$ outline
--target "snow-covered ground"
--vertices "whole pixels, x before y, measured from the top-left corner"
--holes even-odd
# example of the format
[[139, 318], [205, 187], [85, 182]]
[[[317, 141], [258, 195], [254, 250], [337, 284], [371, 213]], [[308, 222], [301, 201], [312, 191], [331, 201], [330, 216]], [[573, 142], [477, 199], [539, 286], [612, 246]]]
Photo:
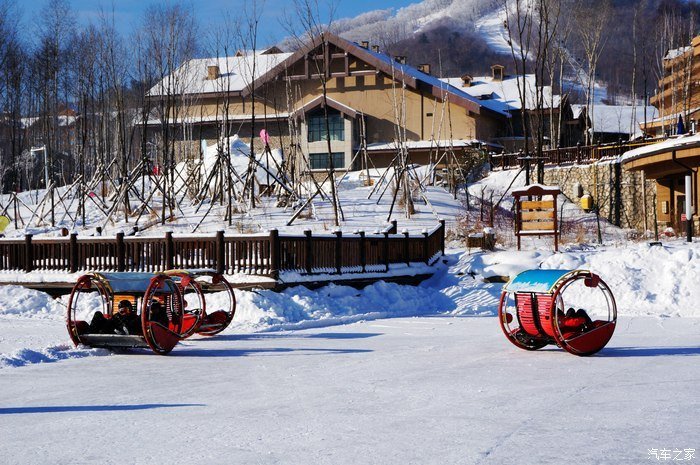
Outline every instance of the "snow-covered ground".
[[0, 376], [0, 426], [4, 463], [199, 464], [257, 463], [262, 464], [458, 464], [556, 464], [649, 464], [649, 449], [697, 450], [696, 412], [700, 406], [697, 395], [700, 320], [679, 319], [625, 318], [610, 345], [599, 356], [582, 359], [553, 348], [534, 353], [517, 350], [504, 340], [495, 318], [435, 316], [361, 322], [329, 328], [257, 334], [227, 334], [211, 339], [191, 340], [167, 357], [143, 354], [83, 358], [3, 370]]
[[[318, 233], [328, 233], [335, 230], [333, 206], [330, 200], [330, 183], [324, 183], [323, 188], [328, 197], [317, 196], [306, 210], [289, 227], [287, 224], [295, 211], [293, 207], [278, 207], [276, 197], [262, 197], [261, 202], [249, 211], [239, 204], [240, 213], [235, 213], [230, 226], [224, 217], [227, 205], [210, 204], [210, 198], [199, 204], [194, 204], [186, 199], [175, 212], [175, 219], [162, 225], [149, 215], [143, 215], [137, 223], [143, 235], [161, 235], [170, 230], [176, 234], [213, 233], [224, 228], [228, 234], [246, 234], [264, 232], [276, 228], [282, 233], [300, 233], [308, 229]], [[427, 185], [423, 197], [415, 196], [415, 212], [408, 222], [404, 208], [396, 204], [389, 219], [389, 212], [393, 199], [393, 192], [384, 181], [392, 179], [393, 169], [384, 177], [385, 169], [371, 169], [369, 173], [376, 185], [364, 187], [363, 172], [349, 172], [339, 180], [337, 188], [343, 218], [340, 228], [343, 232], [351, 233], [358, 230], [363, 230], [369, 233], [384, 229], [392, 218], [399, 222], [400, 230], [405, 228], [414, 233], [432, 229], [441, 217], [453, 221], [461, 210], [461, 203], [444, 189]], [[58, 236], [62, 228], [78, 232], [80, 236], [95, 235], [96, 227], [103, 227], [103, 235], [113, 235], [120, 230], [130, 235], [137, 219], [132, 216], [127, 223], [119, 211], [109, 220], [91, 202], [101, 202], [99, 195], [87, 200], [87, 214], [84, 228], [78, 210], [79, 201], [75, 198], [57, 204], [54, 227], [50, 226], [50, 217], [45, 208], [36, 207], [41, 204], [45, 194], [44, 190], [24, 192], [18, 195], [21, 202], [19, 208], [25, 224], [10, 224], [5, 232], [6, 237], [22, 237], [28, 233], [37, 235]], [[423, 180], [428, 174], [426, 167], [417, 167], [414, 175]], [[161, 197], [154, 195], [151, 204], [156, 211], [160, 213]], [[10, 194], [0, 195], [0, 206], [8, 205], [11, 200]], [[310, 182], [304, 184], [304, 192], [315, 192], [315, 186]], [[136, 197], [132, 196], [132, 210], [137, 210], [140, 203]], [[146, 193], [150, 192], [150, 181], [147, 177], [144, 182]], [[57, 196], [63, 195], [67, 188], [63, 187], [56, 191]], [[241, 164], [240, 157], [233, 157], [235, 163]], [[206, 163], [202, 175], [209, 172]], [[141, 181], [134, 186], [141, 191]], [[259, 178], [264, 179], [266, 175], [258, 173]]]
[[[298, 286], [279, 294], [268, 291], [237, 291], [238, 309], [233, 326], [216, 338], [192, 338], [178, 345], [168, 358], [141, 351], [114, 354], [102, 349], [72, 348], [63, 323], [65, 300], [17, 287], [0, 287], [0, 434], [7, 463], [260, 463], [356, 463], [359, 455], [365, 463], [564, 463], [574, 455], [577, 463], [640, 463], [648, 459], [648, 449], [698, 449], [694, 412], [700, 407], [697, 397], [700, 315], [696, 304], [700, 299], [700, 243], [687, 244], [679, 240], [652, 247], [641, 245], [574, 248], [560, 254], [542, 251], [476, 253], [451, 248], [435, 276], [417, 288], [381, 282], [360, 290], [335, 285], [313, 291]], [[507, 343], [494, 316], [502, 284], [484, 282], [489, 276], [510, 276], [525, 268], [590, 268], [603, 275], [618, 299], [619, 325], [611, 343], [596, 357], [581, 359], [553, 347], [535, 353], [522, 351]]]
[[[53, 299], [46, 294], [11, 285], [0, 288], [0, 463], [43, 464], [66, 463], [228, 463], [364, 463], [475, 464], [646, 463], [656, 460], [649, 450], [700, 450], [695, 429], [700, 348], [700, 242], [666, 239], [661, 245], [624, 241], [624, 233], [607, 224], [602, 247], [568, 242], [555, 254], [547, 241], [528, 241], [518, 253], [503, 240], [496, 251], [487, 253], [465, 250], [455, 238], [431, 278], [416, 287], [379, 282], [360, 290], [335, 284], [313, 291], [300, 286], [277, 293], [268, 290], [236, 291], [238, 305], [234, 322], [225, 332], [212, 338], [194, 337], [180, 343], [167, 358], [138, 350], [119, 353], [71, 345], [64, 324], [66, 298]], [[611, 343], [596, 356], [581, 359], [553, 347], [536, 352], [524, 352], [507, 343], [495, 317], [504, 279], [531, 268], [556, 269], [592, 269], [608, 283], [617, 300], [618, 326]], [[507, 192], [516, 171], [494, 173], [470, 187], [471, 200], [504, 196], [500, 208], [507, 213], [513, 202]], [[432, 199], [442, 197], [455, 225], [462, 205], [436, 187]], [[357, 214], [366, 224], [385, 212], [357, 206]], [[585, 220], [587, 216], [571, 203], [565, 205], [565, 217]], [[358, 186], [345, 192], [359, 202], [368, 188]], [[576, 305], [589, 308], [595, 303], [583, 300]], [[522, 175], [512, 185], [522, 185]]]

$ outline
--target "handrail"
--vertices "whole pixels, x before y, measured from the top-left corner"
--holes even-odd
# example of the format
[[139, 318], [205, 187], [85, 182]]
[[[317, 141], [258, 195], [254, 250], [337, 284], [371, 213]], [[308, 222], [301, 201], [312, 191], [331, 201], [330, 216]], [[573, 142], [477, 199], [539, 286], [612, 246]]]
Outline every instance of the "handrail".
[[436, 256], [444, 254], [445, 234], [445, 223], [443, 219], [435, 227], [418, 235], [411, 235], [406, 232], [398, 234], [395, 222], [379, 234], [367, 234], [360, 232], [349, 234], [338, 231], [331, 234], [314, 235], [310, 230], [301, 235], [282, 235], [275, 229], [266, 234], [239, 235], [227, 236], [222, 230], [213, 235], [178, 235], [168, 232], [163, 236], [126, 236], [120, 232], [114, 236], [80, 237], [75, 233], [67, 237], [52, 238], [46, 237], [34, 238], [30, 233], [23, 238], [0, 238], [0, 271], [26, 272], [48, 270], [74, 273], [89, 271], [136, 271], [153, 272], [176, 268], [210, 268], [226, 274], [240, 273], [278, 278], [281, 272], [292, 272], [304, 274], [331, 273], [337, 274], [388, 271], [391, 266], [417, 263], [434, 264]]

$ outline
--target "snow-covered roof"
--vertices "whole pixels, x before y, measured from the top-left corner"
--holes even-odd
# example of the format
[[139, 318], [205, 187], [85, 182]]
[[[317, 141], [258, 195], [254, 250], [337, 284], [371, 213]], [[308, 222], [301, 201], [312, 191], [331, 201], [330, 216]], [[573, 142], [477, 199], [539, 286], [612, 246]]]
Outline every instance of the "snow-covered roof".
[[[251, 84], [253, 80], [258, 78], [269, 71], [292, 54], [288, 53], [270, 53], [266, 49], [253, 54], [252, 52], [238, 56], [195, 59], [190, 60], [184, 63], [173, 73], [152, 87], [148, 92], [149, 96], [167, 95], [169, 87], [171, 93], [184, 94], [202, 94], [222, 92], [237, 92], [241, 91]], [[210, 66], [219, 66], [219, 76], [215, 79], [208, 79], [208, 70]], [[255, 64], [255, 73], [253, 77], [253, 64]]]
[[[59, 127], [68, 127], [73, 125], [77, 122], [77, 117], [72, 115], [57, 115], [57, 123]], [[26, 117], [20, 119], [21, 128], [26, 129], [32, 126], [42, 119], [41, 117]]]
[[694, 135], [685, 135], [668, 139], [659, 143], [647, 145], [626, 152], [619, 158], [623, 163], [648, 156], [670, 152], [674, 150], [679, 150], [700, 147], [700, 134]]
[[672, 49], [668, 50], [668, 51], [664, 57], [664, 60], [672, 60], [681, 56], [693, 48], [690, 46], [686, 46], [680, 48]]
[[[466, 140], [460, 139], [458, 140], [434, 140], [406, 141], [404, 145], [407, 149], [419, 150], [420, 149], [427, 149], [440, 147], [447, 148], [445, 147], [459, 148], [477, 146], [485, 143], [475, 139], [468, 139]], [[389, 142], [387, 143], [375, 143], [367, 145], [367, 151], [379, 151], [396, 150], [399, 146], [397, 142]], [[493, 146], [497, 144], [486, 144]]]
[[[627, 134], [632, 136], [640, 133], [640, 124], [643, 124], [645, 120], [645, 106], [624, 106], [602, 105], [598, 104], [591, 107], [588, 111], [588, 117], [591, 118], [594, 133]], [[646, 106], [646, 121], [649, 122], [658, 117], [658, 110], [652, 106]], [[572, 107], [574, 118], [580, 117], [586, 106], [575, 104], [570, 107]]]
[[[537, 93], [536, 76], [528, 73], [523, 81], [523, 76], [504, 76], [503, 80], [494, 80], [492, 76], [472, 77], [471, 85], [463, 88], [463, 81], [462, 77], [445, 78], [441, 80], [476, 98], [482, 105], [496, 105], [501, 111], [508, 112], [520, 110], [522, 106], [520, 96], [519, 86], [525, 90], [525, 97], [526, 109], [532, 110], [537, 108]], [[553, 107], [558, 108], [561, 103], [561, 95], [553, 95], [552, 86], [543, 86], [543, 108], [548, 109]]]

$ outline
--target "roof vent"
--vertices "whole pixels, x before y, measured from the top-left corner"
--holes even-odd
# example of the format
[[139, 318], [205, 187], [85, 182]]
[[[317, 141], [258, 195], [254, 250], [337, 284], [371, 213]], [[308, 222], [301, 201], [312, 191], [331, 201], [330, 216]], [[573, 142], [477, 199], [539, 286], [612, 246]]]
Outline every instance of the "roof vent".
[[208, 74], [207, 75], [207, 80], [214, 80], [218, 79], [220, 75], [220, 71], [219, 66], [215, 65], [213, 65], [207, 67]]
[[405, 65], [406, 63], [406, 57], [404, 56], [395, 56], [394, 58], [397, 63]]
[[431, 74], [431, 68], [430, 64], [422, 64], [418, 65], [417, 69], [422, 72], [429, 75]]
[[378, 53], [380, 52], [379, 45], [372, 45], [371, 49], [372, 49], [373, 52]]
[[369, 41], [362, 41], [361, 43], [361, 47], [365, 49], [369, 49]]
[[461, 77], [462, 83], [462, 87], [471, 87], [471, 86], [473, 82], [473, 77], [470, 75], [466, 74]]

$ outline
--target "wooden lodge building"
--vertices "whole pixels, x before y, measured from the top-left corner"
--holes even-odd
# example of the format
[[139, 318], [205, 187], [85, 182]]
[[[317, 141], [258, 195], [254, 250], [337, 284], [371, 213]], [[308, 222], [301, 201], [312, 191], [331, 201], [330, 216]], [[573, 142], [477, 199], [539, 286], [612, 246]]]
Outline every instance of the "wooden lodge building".
[[[211, 146], [224, 136], [237, 134], [246, 142], [254, 135], [256, 145], [260, 143], [257, 135], [263, 127], [271, 135], [271, 144], [284, 150], [286, 155], [293, 148], [301, 149], [312, 170], [325, 170], [328, 165], [325, 113], [327, 112], [334, 166], [341, 169], [359, 167], [350, 165], [356, 153], [364, 146], [375, 167], [388, 166], [397, 152], [397, 140], [403, 140], [412, 162], [427, 164], [439, 148], [461, 151], [508, 136], [511, 116], [498, 102], [482, 100], [431, 75], [428, 64], [416, 68], [405, 64], [405, 58], [388, 56], [366, 42], [358, 44], [326, 32], [293, 53], [284, 53], [276, 48], [255, 52], [240, 52], [231, 57], [190, 60], [153, 87], [148, 94], [154, 108], [162, 107], [165, 99], [177, 100], [177, 104], [170, 106], [167, 121], [181, 128], [177, 150], [179, 158], [197, 158], [204, 143]], [[150, 131], [156, 135], [165, 118], [152, 116], [148, 123]], [[326, 98], [322, 95], [325, 82]]]
[[[697, 213], [700, 202], [700, 194], [698, 188], [700, 181], [700, 136], [693, 135], [698, 128], [700, 115], [700, 36], [696, 36], [692, 41], [690, 46], [668, 52], [664, 60], [664, 68], [667, 75], [660, 80], [658, 93], [651, 99], [651, 103], [658, 109], [659, 116], [645, 126], [639, 125], [651, 136], [672, 136], [663, 142], [627, 152], [622, 158], [623, 165], [627, 170], [643, 172], [646, 178], [655, 180], [657, 193], [656, 215], [659, 225], [663, 227], [672, 227], [682, 235], [686, 229], [685, 205], [688, 199], [693, 199], [691, 203], [694, 207], [694, 225], [695, 235], [700, 229]], [[691, 175], [692, 183], [691, 192], [686, 192], [685, 179], [687, 175]], [[679, 125], [679, 117], [683, 120], [683, 126]]]

